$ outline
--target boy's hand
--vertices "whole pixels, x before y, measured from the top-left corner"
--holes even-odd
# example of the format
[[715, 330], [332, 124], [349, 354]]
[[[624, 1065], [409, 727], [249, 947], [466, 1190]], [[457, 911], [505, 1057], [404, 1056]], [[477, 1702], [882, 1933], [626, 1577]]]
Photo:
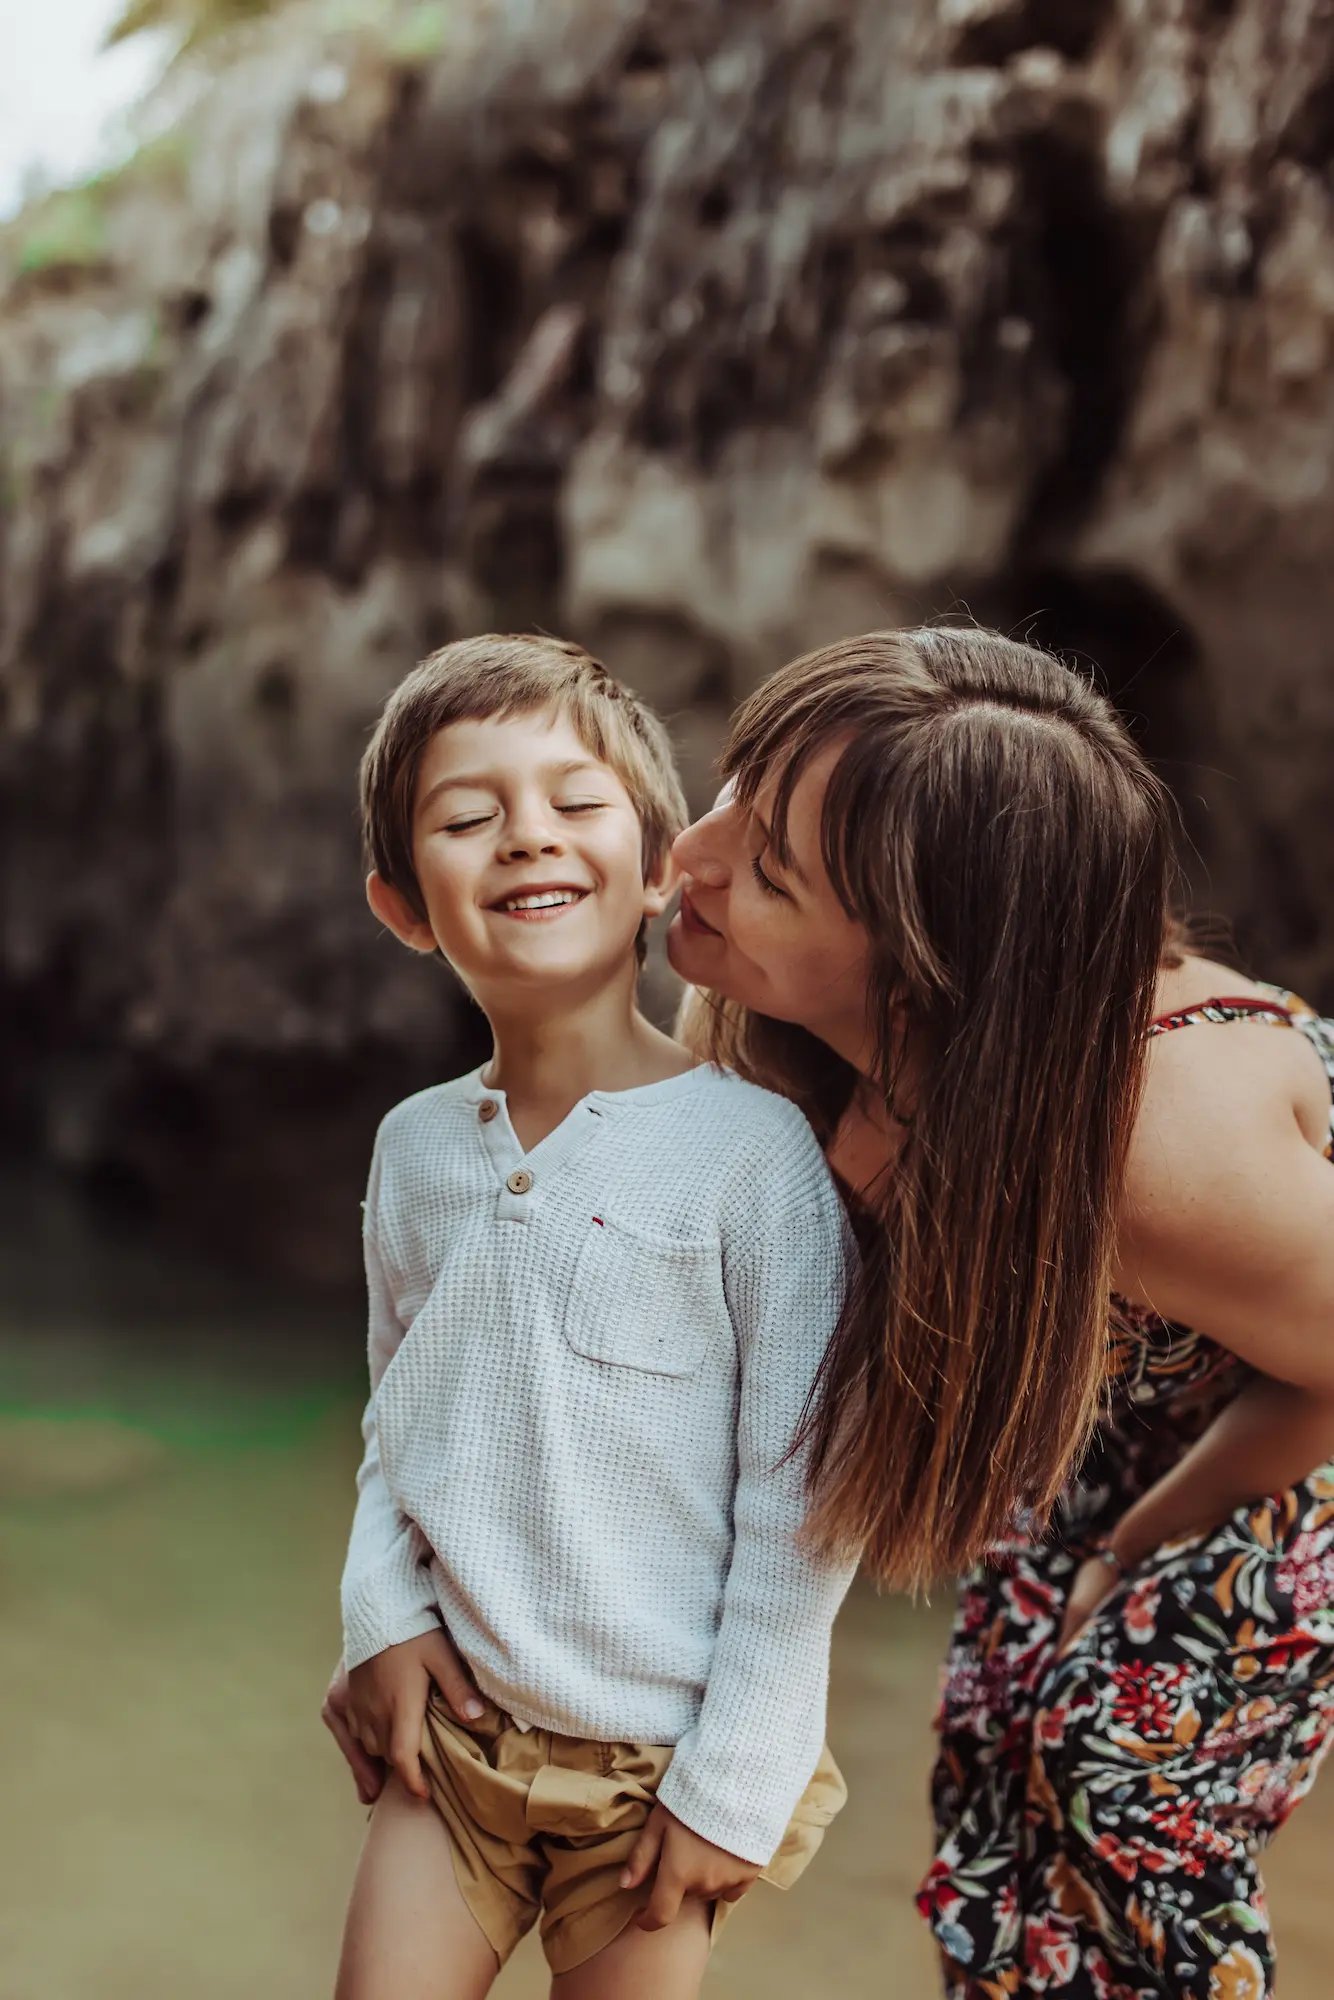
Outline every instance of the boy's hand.
[[347, 1721], [352, 1735], [372, 1758], [380, 1758], [398, 1774], [409, 1793], [424, 1800], [431, 1796], [420, 1766], [421, 1739], [429, 1692], [434, 1681], [461, 1719], [476, 1720], [483, 1712], [483, 1704], [465, 1683], [459, 1688], [459, 1659], [442, 1631], [435, 1631], [390, 1647], [350, 1671], [348, 1675]]
[[620, 1880], [622, 1888], [638, 1887], [652, 1876], [654, 1880], [649, 1902], [635, 1921], [641, 1929], [654, 1932], [675, 1921], [684, 1898], [692, 1894], [707, 1902], [739, 1900], [761, 1872], [759, 1865], [747, 1862], [699, 1836], [658, 1803], [634, 1845]]
[[368, 1756], [351, 1729], [348, 1710], [349, 1691], [347, 1669], [340, 1657], [330, 1681], [321, 1710], [321, 1718], [333, 1736], [352, 1774], [360, 1803], [365, 1806], [373, 1804], [383, 1788], [385, 1772], [382, 1760]]

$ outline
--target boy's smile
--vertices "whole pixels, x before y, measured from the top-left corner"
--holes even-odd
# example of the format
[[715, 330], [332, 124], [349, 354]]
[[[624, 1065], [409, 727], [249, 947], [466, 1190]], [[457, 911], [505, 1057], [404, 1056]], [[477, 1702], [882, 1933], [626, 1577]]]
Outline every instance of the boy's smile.
[[586, 889], [563, 885], [528, 888], [504, 898], [492, 906], [497, 912], [506, 916], [529, 921], [539, 921], [553, 918], [576, 906], [590, 892]]
[[426, 918], [419, 918], [376, 876], [368, 887], [378, 915], [417, 950], [440, 950], [484, 1006], [528, 986], [587, 988], [634, 967], [635, 941], [644, 918], [659, 914], [667, 899], [664, 882], [644, 882], [643, 833], [638, 812], [621, 778], [586, 745], [569, 719], [553, 709], [458, 721], [436, 732], [421, 753], [414, 812], [413, 859]]

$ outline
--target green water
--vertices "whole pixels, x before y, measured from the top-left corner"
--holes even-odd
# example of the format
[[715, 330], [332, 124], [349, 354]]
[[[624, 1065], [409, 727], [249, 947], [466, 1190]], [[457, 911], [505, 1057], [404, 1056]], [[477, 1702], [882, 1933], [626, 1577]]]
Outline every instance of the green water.
[[[365, 1820], [317, 1713], [337, 1644], [337, 1581], [350, 1511], [364, 1365], [360, 1301], [311, 1299], [166, 1251], [129, 1226], [97, 1221], [59, 1190], [0, 1186], [0, 1772], [0, 2000], [328, 2000], [344, 1901]], [[804, 1881], [786, 1897], [761, 1886], [744, 1901], [721, 1943], [706, 1990], [738, 2000], [927, 1999], [937, 1991], [932, 1960], [910, 1902], [926, 1843], [924, 1798], [930, 1715], [946, 1607], [917, 1611], [856, 1589], [838, 1626], [829, 1733], [852, 1797]], [[1281, 1843], [1271, 1875], [1288, 2000], [1326, 2000], [1329, 1937], [1323, 1861], [1334, 1833], [1334, 1784], [1327, 1782]], [[530, 1941], [498, 1986], [510, 2000], [538, 2000], [547, 1984]]]
[[57, 1190], [4, 1190], [4, 1315], [0, 1333], [0, 1757], [7, 1808], [0, 1822], [0, 1994], [11, 2000], [166, 2000], [166, 1996], [314, 1995], [328, 1990], [337, 1919], [361, 1823], [317, 1721], [320, 1692], [337, 1649], [336, 1583], [357, 1448], [362, 1336], [358, 1303], [306, 1300], [164, 1252], [127, 1227], [96, 1221]]

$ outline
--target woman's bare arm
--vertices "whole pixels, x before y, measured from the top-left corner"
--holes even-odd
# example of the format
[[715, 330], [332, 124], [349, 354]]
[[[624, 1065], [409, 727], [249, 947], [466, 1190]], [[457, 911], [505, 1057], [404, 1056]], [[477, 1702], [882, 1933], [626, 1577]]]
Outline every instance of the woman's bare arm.
[[1131, 1562], [1172, 1536], [1216, 1523], [1237, 1505], [1300, 1480], [1334, 1454], [1334, 1167], [1311, 1142], [1328, 1116], [1328, 1086], [1309, 1046], [1298, 1035], [1279, 1029], [1234, 1025], [1186, 1030], [1171, 1039], [1194, 1047], [1160, 1048], [1132, 1153], [1120, 1275], [1123, 1288], [1165, 1318], [1195, 1327], [1248, 1363], [1258, 1373], [1178, 1464], [1127, 1513], [1112, 1540], [1117, 1553]]
[[[1334, 1168], [1319, 1150], [1329, 1127], [1329, 1086], [1314, 1052], [1299, 1034], [1284, 1029], [1233, 1024], [1187, 1029], [1157, 1041], [1129, 1164], [1117, 1283], [1123, 1294], [1214, 1339], [1257, 1370], [1186, 1454], [1123, 1515], [1110, 1536], [1111, 1551], [1128, 1568], [1165, 1543], [1216, 1526], [1235, 1509], [1303, 1479], [1334, 1455]], [[1070, 1646], [1117, 1582], [1116, 1570], [1096, 1556], [1083, 1563], [1072, 1580], [1059, 1640]]]

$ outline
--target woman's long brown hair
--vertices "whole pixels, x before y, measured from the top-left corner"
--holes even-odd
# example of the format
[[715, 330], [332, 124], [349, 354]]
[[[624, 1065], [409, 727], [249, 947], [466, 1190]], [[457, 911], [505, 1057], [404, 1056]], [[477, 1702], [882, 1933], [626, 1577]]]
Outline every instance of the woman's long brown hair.
[[[965, 1567], [1014, 1528], [1021, 1509], [1044, 1517], [1086, 1442], [1104, 1384], [1114, 1226], [1143, 1072], [1154, 985], [1167, 933], [1173, 826], [1167, 796], [1110, 707], [1083, 676], [1042, 652], [985, 631], [945, 628], [871, 634], [822, 649], [783, 669], [757, 690], [737, 715], [722, 764], [745, 805], [761, 786], [780, 859], [793, 787], [815, 753], [842, 740], [822, 806], [822, 855], [834, 891], [871, 940], [868, 1016], [875, 1088], [905, 1130], [900, 1155], [871, 1193], [864, 1268], [830, 1346], [797, 1443], [810, 1448], [813, 1541], [833, 1553], [859, 1550], [880, 1580], [912, 1589]], [[696, 1017], [709, 1053], [799, 1101], [823, 1136], [832, 1133], [859, 1081], [849, 1066], [803, 1030], [721, 1003]]]

